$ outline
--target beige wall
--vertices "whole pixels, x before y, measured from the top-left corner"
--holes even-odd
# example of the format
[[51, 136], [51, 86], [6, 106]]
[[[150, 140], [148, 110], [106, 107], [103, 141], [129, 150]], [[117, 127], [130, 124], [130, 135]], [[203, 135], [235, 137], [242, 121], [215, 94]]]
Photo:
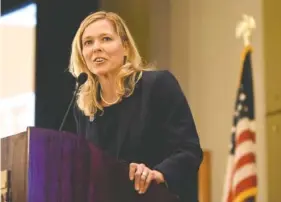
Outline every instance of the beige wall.
[[171, 2], [172, 14], [171, 45], [172, 43], [171, 60], [171, 69], [180, 81], [191, 105], [200, 136], [203, 148], [211, 150], [212, 160], [212, 201], [217, 202], [221, 200], [228, 152], [228, 146], [230, 142], [230, 132], [232, 121], [233, 110], [240, 69], [240, 55], [243, 48], [243, 41], [235, 39], [235, 29], [236, 23], [240, 20], [243, 13], [255, 16], [257, 26], [252, 41], [254, 49], [253, 56], [254, 80], [256, 98], [257, 120], [257, 148], [258, 152], [257, 159], [258, 163], [259, 189], [259, 202], [267, 202], [267, 194], [265, 132], [264, 116], [265, 112], [264, 95], [264, 82], [263, 77], [264, 73], [262, 26], [262, 21], [261, 0], [256, 1], [252, 0], [246, 1], [204, 0], [196, 1], [176, 0]]
[[269, 201], [275, 202], [280, 201], [281, 195], [280, 189], [281, 185], [281, 176], [280, 172], [281, 168], [281, 157], [280, 159], [281, 149], [280, 145], [281, 143], [281, 75], [281, 59], [280, 55], [281, 39], [281, 1], [267, 0], [264, 3], [263, 12], [264, 10], [264, 29], [265, 67], [266, 95], [266, 101], [267, 105], [266, 107], [267, 117], [266, 124], [267, 128], [268, 158], [268, 189]]
[[159, 69], [169, 69], [171, 66], [171, 42], [171, 7], [170, 0], [150, 0], [149, 24], [150, 30], [150, 56], [151, 62], [155, 63]]

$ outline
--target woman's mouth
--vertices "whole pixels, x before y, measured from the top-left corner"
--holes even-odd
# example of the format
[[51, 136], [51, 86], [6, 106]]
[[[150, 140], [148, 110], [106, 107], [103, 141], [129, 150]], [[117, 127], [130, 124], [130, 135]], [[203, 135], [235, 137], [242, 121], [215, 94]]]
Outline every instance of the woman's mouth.
[[101, 57], [97, 57], [96, 59], [95, 57], [94, 63], [100, 64], [105, 62], [106, 60], [106, 59]]

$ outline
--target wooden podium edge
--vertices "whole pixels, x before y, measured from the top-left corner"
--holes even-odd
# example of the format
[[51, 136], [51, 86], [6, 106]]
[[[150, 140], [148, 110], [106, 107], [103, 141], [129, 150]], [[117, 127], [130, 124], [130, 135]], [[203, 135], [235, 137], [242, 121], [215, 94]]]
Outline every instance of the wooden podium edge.
[[27, 166], [28, 163], [27, 158], [27, 131], [13, 135], [1, 139], [1, 171], [8, 170], [11, 176], [11, 190], [12, 194], [11, 199], [14, 202], [26, 202], [27, 200], [27, 172], [28, 171]]
[[211, 183], [211, 152], [207, 150], [204, 150], [203, 155], [203, 160], [200, 167], [199, 172], [199, 180], [198, 184], [199, 188], [199, 201], [202, 202], [211, 202], [211, 191], [210, 187]]

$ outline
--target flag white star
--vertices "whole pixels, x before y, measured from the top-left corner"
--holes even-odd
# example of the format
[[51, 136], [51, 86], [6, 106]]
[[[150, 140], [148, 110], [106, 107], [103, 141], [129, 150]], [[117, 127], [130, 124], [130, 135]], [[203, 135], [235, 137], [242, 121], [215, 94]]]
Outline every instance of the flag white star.
[[237, 108], [238, 111], [241, 111], [243, 107], [242, 106], [240, 103]]
[[239, 97], [239, 98], [240, 101], [244, 101], [246, 99], [246, 95], [243, 93], [241, 93]]

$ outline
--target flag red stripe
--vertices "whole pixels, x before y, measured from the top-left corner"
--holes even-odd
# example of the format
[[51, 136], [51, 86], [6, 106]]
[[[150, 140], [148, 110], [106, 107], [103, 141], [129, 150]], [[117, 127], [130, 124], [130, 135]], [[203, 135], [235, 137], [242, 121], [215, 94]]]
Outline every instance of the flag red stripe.
[[253, 176], [250, 176], [246, 178], [240, 182], [238, 184], [235, 188], [235, 196], [240, 195], [238, 194], [250, 188], [258, 186], [257, 185], [257, 179], [256, 175], [251, 175]]
[[235, 172], [242, 167], [246, 165], [251, 163], [255, 163], [256, 159], [255, 155], [253, 153], [249, 153], [241, 157], [238, 161], [235, 166], [234, 171]]
[[236, 145], [238, 145], [248, 140], [254, 141], [252, 142], [254, 143], [256, 142], [255, 133], [252, 131], [248, 130], [244, 130], [239, 136], [237, 140], [236, 141]]
[[[236, 163], [235, 167], [232, 172], [231, 179], [230, 181], [232, 182], [233, 181], [233, 177], [237, 170], [245, 165], [247, 165], [249, 163], [254, 163], [256, 158], [254, 154], [252, 153], [250, 153], [240, 158], [238, 162]], [[232, 202], [235, 196], [233, 192], [232, 186], [231, 188], [230, 186], [229, 188], [228, 196], [227, 198], [227, 202]], [[238, 189], [241, 183], [242, 183], [243, 186], [245, 180], [246, 180], [246, 184], [248, 182], [247, 180], [248, 178], [245, 179], [243, 180], [237, 185]], [[230, 183], [230, 185], [231, 187], [232, 183]], [[235, 193], [240, 193], [236, 191]]]

